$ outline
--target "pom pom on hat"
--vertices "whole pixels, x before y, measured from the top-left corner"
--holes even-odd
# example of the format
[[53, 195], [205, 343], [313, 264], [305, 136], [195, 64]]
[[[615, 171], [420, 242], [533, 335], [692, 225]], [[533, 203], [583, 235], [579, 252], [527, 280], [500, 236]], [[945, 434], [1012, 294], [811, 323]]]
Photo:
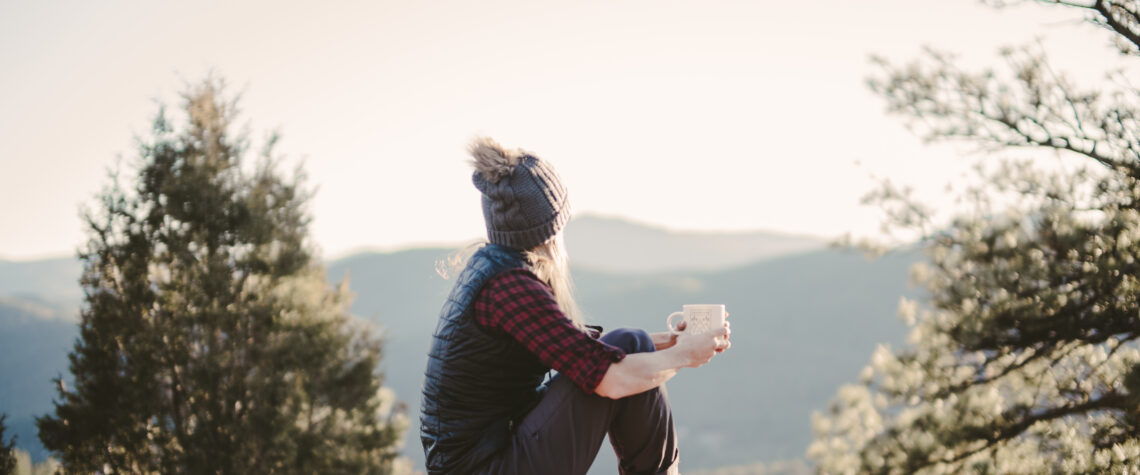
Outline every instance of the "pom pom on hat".
[[468, 151], [473, 158], [471, 162], [476, 171], [487, 181], [496, 183], [505, 177], [511, 175], [524, 154], [519, 150], [506, 150], [494, 140], [488, 137], [476, 137], [468, 146]]

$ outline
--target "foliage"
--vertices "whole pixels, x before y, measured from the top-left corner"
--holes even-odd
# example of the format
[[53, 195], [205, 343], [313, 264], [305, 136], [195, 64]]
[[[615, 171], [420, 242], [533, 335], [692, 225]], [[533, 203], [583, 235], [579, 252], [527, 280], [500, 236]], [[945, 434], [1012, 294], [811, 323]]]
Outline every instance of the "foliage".
[[389, 390], [382, 390], [377, 368], [381, 354], [380, 342], [348, 315], [347, 283], [329, 289], [322, 267], [307, 242], [307, 198], [300, 169], [289, 179], [276, 172], [272, 136], [252, 171], [243, 166], [250, 145], [244, 133], [233, 133], [237, 99], [226, 99], [223, 82], [209, 78], [181, 95], [186, 123], [176, 125], [160, 108], [149, 139], [140, 140], [137, 174], [129, 190], [113, 174], [111, 186], [101, 194], [99, 209], [86, 213], [90, 239], [79, 255], [85, 266], [81, 282], [85, 292], [79, 338], [69, 358], [76, 386], [69, 390], [59, 378], [55, 412], [37, 420], [43, 445], [58, 454], [65, 471], [89, 473], [374, 473], [389, 472], [403, 422]]
[[[922, 473], [1133, 473], [1140, 468], [1140, 284], [1136, 278], [1140, 245], [1140, 98], [1123, 71], [1110, 73], [1103, 88], [1082, 90], [1054, 71], [1040, 47], [1004, 50], [1005, 68], [974, 73], [958, 68], [952, 55], [929, 50], [925, 59], [899, 66], [877, 59], [884, 74], [869, 81], [873, 90], [929, 140], [963, 140], [991, 153], [1024, 150], [1037, 159], [998, 159], [998, 165], [979, 166], [977, 181], [962, 194], [971, 209], [954, 217], [947, 227], [932, 227], [929, 209], [890, 185], [870, 197], [885, 207], [894, 226], [920, 230], [928, 262], [914, 269], [913, 276], [930, 294], [925, 304], [903, 299], [899, 314], [913, 326], [906, 349], [878, 348], [857, 383], [841, 388], [827, 414], [816, 414], [813, 423], [816, 439], [808, 451], [821, 472]], [[1093, 2], [1038, 2], [1085, 10], [1091, 22], [1111, 32], [1122, 55], [1140, 57], [1140, 2], [1102, 0]], [[1042, 161], [1043, 151], [1059, 157], [1058, 162]]]
[[0, 475], [7, 475], [15, 472], [17, 459], [16, 461], [15, 436], [5, 444], [5, 437], [4, 433], [6, 429], [4, 422], [8, 416], [0, 414]]

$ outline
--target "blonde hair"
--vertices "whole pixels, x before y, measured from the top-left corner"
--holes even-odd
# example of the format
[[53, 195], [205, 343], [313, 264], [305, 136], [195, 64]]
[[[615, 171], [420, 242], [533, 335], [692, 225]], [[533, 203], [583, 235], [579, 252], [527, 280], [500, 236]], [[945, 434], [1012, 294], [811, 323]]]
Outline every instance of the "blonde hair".
[[577, 326], [581, 328], [584, 324], [584, 319], [574, 297], [574, 287], [570, 273], [568, 258], [562, 238], [563, 234], [559, 233], [549, 240], [524, 253], [537, 277], [550, 286], [557, 302], [564, 314]]
[[[523, 252], [523, 256], [529, 263], [534, 274], [543, 282], [550, 286], [560, 309], [577, 327], [584, 328], [584, 318], [574, 296], [574, 287], [570, 273], [568, 258], [562, 238], [562, 232], [541, 244]], [[487, 244], [486, 241], [479, 241], [464, 247], [436, 263], [436, 271], [441, 277], [448, 279], [459, 274], [466, 265], [471, 256], [480, 248]]]

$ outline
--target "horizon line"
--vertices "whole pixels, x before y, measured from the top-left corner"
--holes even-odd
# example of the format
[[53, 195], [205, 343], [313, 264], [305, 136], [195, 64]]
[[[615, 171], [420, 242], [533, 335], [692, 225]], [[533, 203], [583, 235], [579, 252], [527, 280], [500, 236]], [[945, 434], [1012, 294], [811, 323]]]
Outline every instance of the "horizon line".
[[[571, 216], [571, 222], [581, 218], [591, 218], [618, 222], [670, 234], [683, 234], [705, 236], [739, 236], [762, 233], [821, 240], [827, 242], [839, 236], [828, 237], [806, 232], [776, 230], [761, 228], [737, 229], [723, 229], [679, 228], [611, 213], [587, 212]], [[420, 249], [453, 249], [465, 246], [480, 240], [485, 240], [485, 236], [472, 236], [464, 239], [444, 240], [419, 240], [387, 245], [366, 245], [355, 246], [338, 252], [325, 254], [323, 247], [317, 250], [323, 262], [331, 262], [360, 254], [371, 253], [389, 254]], [[0, 254], [0, 262], [9, 263], [24, 263], [53, 260], [78, 259], [74, 251], [70, 253], [59, 252], [55, 253], [37, 253], [25, 256], [15, 256], [7, 254]]]

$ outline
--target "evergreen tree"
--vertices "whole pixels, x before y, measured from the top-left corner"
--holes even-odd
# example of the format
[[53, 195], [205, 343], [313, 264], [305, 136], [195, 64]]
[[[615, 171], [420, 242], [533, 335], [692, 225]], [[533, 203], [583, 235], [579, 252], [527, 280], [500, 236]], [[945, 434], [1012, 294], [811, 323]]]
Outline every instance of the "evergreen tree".
[[[878, 348], [856, 384], [842, 387], [827, 413], [813, 418], [816, 439], [808, 451], [822, 473], [1135, 473], [1140, 467], [1140, 284], [1137, 279], [1140, 233], [1140, 98], [1125, 72], [1112, 72], [1101, 88], [1082, 90], [1052, 68], [1040, 46], [1003, 51], [1007, 67], [973, 73], [958, 67], [953, 56], [931, 51], [925, 59], [901, 66], [881, 61], [882, 74], [870, 81], [871, 87], [929, 140], [955, 139], [978, 145], [1000, 165], [981, 164], [978, 179], [962, 194], [971, 211], [957, 214], [947, 226], [932, 226], [929, 209], [891, 185], [872, 195], [888, 210], [893, 225], [918, 231], [929, 261], [915, 269], [914, 277], [930, 294], [924, 303], [902, 301], [899, 312], [913, 327], [906, 349]], [[1140, 57], [1140, 1], [1036, 2], [1084, 11], [1089, 20], [1111, 34], [1125, 59]], [[1008, 159], [998, 152], [1030, 150], [1038, 159]]]
[[6, 427], [4, 422], [7, 416], [6, 414], [0, 414], [0, 475], [7, 475], [15, 473], [16, 468], [15, 437], [5, 443], [5, 434]]
[[254, 166], [246, 167], [249, 144], [245, 134], [233, 132], [237, 100], [225, 97], [223, 82], [209, 78], [181, 95], [186, 120], [176, 124], [160, 107], [149, 138], [140, 140], [138, 170], [130, 187], [122, 186], [116, 174], [100, 197], [100, 207], [86, 213], [90, 239], [82, 252], [85, 304], [81, 313], [80, 336], [69, 356], [75, 387], [69, 390], [59, 379], [55, 412], [37, 420], [43, 445], [57, 454], [67, 473], [382, 473], [390, 471], [403, 423], [379, 377], [380, 342], [348, 315], [350, 297], [346, 283], [331, 289], [308, 241], [307, 195], [300, 170], [286, 178], [276, 171], [272, 137]]

